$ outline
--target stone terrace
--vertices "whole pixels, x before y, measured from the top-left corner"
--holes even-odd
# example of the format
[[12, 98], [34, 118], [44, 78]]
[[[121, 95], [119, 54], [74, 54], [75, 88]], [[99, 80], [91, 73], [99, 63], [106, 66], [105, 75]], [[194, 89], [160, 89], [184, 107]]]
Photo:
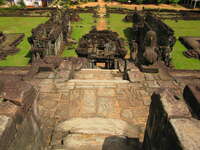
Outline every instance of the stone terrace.
[[[5, 142], [5, 138], [9, 130], [9, 123], [2, 117], [2, 131], [0, 144], [5, 143], [8, 148], [9, 142], [12, 142], [10, 149], [15, 148], [16, 144], [19, 148], [29, 146], [34, 147], [36, 140], [38, 149], [44, 147], [49, 150], [67, 149], [80, 150], [99, 149], [130, 150], [138, 150], [142, 149], [142, 142], [145, 149], [152, 149], [149, 145], [161, 139], [159, 138], [154, 140], [153, 136], [158, 133], [161, 138], [164, 131], [162, 127], [156, 132], [149, 132], [153, 130], [151, 124], [147, 123], [147, 120], [151, 120], [154, 116], [158, 115], [156, 110], [160, 109], [157, 104], [161, 101], [168, 108], [164, 111], [159, 111], [162, 115], [161, 119], [166, 117], [165, 114], [170, 115], [171, 105], [175, 110], [178, 103], [169, 104], [165, 102], [161, 92], [161, 98], [157, 100], [152, 96], [155, 91], [163, 91], [160, 89], [165, 89], [169, 94], [169, 100], [173, 96], [173, 100], [186, 98], [190, 105], [195, 108], [189, 117], [193, 120], [192, 115], [199, 117], [198, 111], [200, 107], [196, 100], [198, 97], [191, 96], [193, 93], [191, 86], [185, 87], [188, 83], [199, 83], [199, 71], [184, 71], [168, 70], [161, 66], [158, 73], [143, 73], [133, 64], [127, 61], [127, 75], [119, 70], [87, 69], [87, 59], [75, 58], [71, 58], [64, 60], [59, 59], [59, 63], [48, 65], [51, 68], [42, 70], [40, 66], [37, 66], [37, 69], [32, 68], [35, 72], [28, 79], [25, 74], [31, 68], [1, 68], [1, 72], [6, 69], [8, 73], [13, 74], [11, 79], [10, 75], [1, 73], [0, 81], [7, 84], [2, 84], [2, 94], [3, 102], [0, 103], [2, 116], [10, 113], [11, 107], [16, 108], [17, 112], [25, 109], [26, 115], [23, 113], [24, 122], [17, 122], [15, 133], [18, 137], [22, 134], [22, 138], [17, 138], [13, 141]], [[181, 126], [175, 122], [173, 127], [166, 131], [172, 131], [181, 139], [182, 130], [178, 131]], [[21, 93], [27, 95], [22, 91], [27, 91], [33, 97], [28, 97], [23, 99], [19, 98]], [[27, 138], [30, 130], [34, 132], [35, 138]], [[21, 119], [14, 112], [13, 118]], [[36, 88], [39, 93], [39, 98], [37, 101]], [[158, 120], [156, 124], [159, 125], [162, 120]], [[45, 62], [52, 62], [46, 60], [42, 66], [44, 69]], [[182, 94], [183, 88], [186, 95]], [[9, 107], [4, 107], [7, 102]], [[144, 131], [148, 129], [148, 135]], [[52, 66], [57, 66], [57, 70]], [[14, 120], [12, 125], [16, 125]], [[6, 78], [10, 79], [6, 82]], [[169, 121], [170, 124], [174, 123]], [[182, 143], [183, 145], [188, 143]]]
[[[163, 88], [171, 88], [176, 96], [181, 96], [180, 92], [184, 85], [179, 84], [174, 78], [162, 70], [154, 74], [140, 72], [139, 69], [133, 66], [128, 73], [130, 81], [126, 80], [123, 80], [122, 74], [117, 70], [85, 69], [75, 72], [72, 79], [64, 81], [58, 77], [56, 77], [56, 72], [42, 72], [36, 75], [31, 82], [36, 85], [39, 85], [40, 90], [39, 113], [41, 118], [42, 128], [44, 132], [44, 139], [46, 139], [46, 145], [48, 148], [57, 149], [61, 148], [66, 149], [102, 149], [105, 145], [108, 146], [110, 141], [114, 140], [117, 144], [118, 149], [129, 149], [134, 147], [134, 143], [137, 143], [134, 149], [139, 149], [144, 137], [144, 132], [149, 111], [149, 106], [151, 102], [151, 95], [156, 89]], [[126, 143], [132, 141], [128, 144]]]

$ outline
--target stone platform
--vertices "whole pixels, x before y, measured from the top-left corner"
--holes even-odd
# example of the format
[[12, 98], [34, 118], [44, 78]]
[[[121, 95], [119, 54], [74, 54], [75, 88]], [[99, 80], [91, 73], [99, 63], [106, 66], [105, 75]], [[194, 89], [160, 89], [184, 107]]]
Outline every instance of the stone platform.
[[[62, 70], [42, 71], [37, 73], [29, 82], [39, 89], [40, 93], [38, 104], [41, 128], [43, 132], [46, 149], [56, 150], [61, 149], [80, 150], [78, 149], [86, 150], [97, 149], [102, 150], [115, 149], [113, 150], [123, 149], [127, 150], [131, 149], [140, 150], [144, 137], [148, 115], [153, 93], [158, 90], [163, 89], [170, 89], [172, 95], [176, 96], [176, 98], [182, 98], [182, 92], [186, 84], [193, 81], [195, 82], [200, 79], [193, 76], [193, 78], [189, 80], [185, 79], [192, 74], [189, 73], [184, 78], [180, 78], [179, 74], [161, 68], [158, 73], [143, 73], [133, 64], [129, 64], [127, 74], [123, 73], [118, 70], [92, 69], [83, 69], [72, 71], [70, 76], [58, 76]], [[128, 80], [124, 80], [126, 75]]]
[[[145, 126], [148, 114], [148, 109], [150, 102], [150, 93], [152, 92], [147, 90], [146, 86], [137, 82], [131, 83], [127, 80], [123, 80], [122, 74], [117, 70], [83, 69], [80, 71], [75, 73], [72, 79], [66, 82], [59, 82], [59, 79], [35, 79], [40, 81], [39, 85], [40, 89], [39, 111], [42, 119], [42, 128], [45, 133], [46, 145], [55, 149], [59, 147], [63, 147], [63, 149], [101, 149], [106, 144], [105, 141], [113, 140], [120, 144], [116, 141], [121, 141], [121, 146], [125, 149], [134, 148], [136, 144], [138, 146], [143, 139]], [[129, 141], [133, 144], [123, 144]], [[49, 78], [53, 74], [49, 73]]]
[[[178, 120], [176, 114], [186, 107], [182, 99], [186, 100], [191, 111], [187, 113], [190, 120], [186, 126], [191, 127], [196, 124], [192, 123], [195, 119], [198, 125], [199, 111], [199, 100], [198, 93], [199, 89], [192, 86], [184, 86], [186, 85], [200, 82], [198, 71], [180, 71], [172, 70], [170, 71], [165, 68], [160, 67], [159, 72], [155, 73], [146, 73], [142, 72], [133, 64], [128, 62], [127, 71], [119, 70], [91, 69], [80, 69], [83, 68], [88, 68], [84, 60], [80, 61], [75, 60], [73, 62], [65, 60], [59, 64], [54, 69], [52, 64], [43, 69], [45, 64], [31, 68], [1, 68], [1, 76], [0, 81], [4, 82], [9, 76], [6, 72], [15, 76], [10, 79], [9, 83], [12, 81], [16, 86], [9, 84], [3, 84], [4, 90], [6, 86], [7, 94], [3, 90], [2, 94], [6, 99], [1, 103], [2, 107], [2, 112], [6, 113], [10, 110], [3, 106], [8, 103], [23, 110], [25, 108], [29, 108], [29, 105], [23, 105], [30, 103], [33, 99], [27, 98], [25, 103], [21, 103], [18, 98], [16, 100], [15, 95], [9, 93], [21, 94], [18, 90], [24, 87], [25, 83], [32, 84], [39, 97], [34, 99], [33, 108], [34, 116], [37, 122], [31, 122], [30, 131], [37, 131], [37, 137], [31, 139], [32, 141], [23, 143], [24, 139], [29, 139], [28, 132], [23, 132], [27, 122], [20, 126], [16, 134], [23, 134], [22, 138], [16, 138], [16, 141], [11, 143], [14, 149], [16, 143], [21, 147], [30, 143], [30, 146], [34, 147], [34, 141], [39, 140], [37, 147], [44, 148], [47, 150], [56, 150], [60, 149], [65, 150], [94, 150], [122, 150], [151, 150], [155, 146], [160, 150], [159, 146], [166, 145], [170, 145], [171, 139], [164, 137], [166, 131], [173, 131], [173, 137], [183, 141], [175, 141], [180, 144], [189, 146], [183, 139], [196, 142], [195, 137], [198, 134], [193, 134], [194, 130], [191, 130], [192, 139], [187, 138], [187, 134], [182, 129], [181, 122], [170, 122], [169, 118], [166, 118], [166, 113], [169, 117], [172, 112]], [[4, 128], [2, 128], [2, 133], [7, 133], [7, 129], [9, 121], [2, 117], [1, 123]], [[155, 91], [164, 91], [169, 91], [169, 96], [164, 96], [162, 93], [156, 95], [159, 97], [155, 99]], [[166, 123], [166, 127], [163, 131], [162, 118], [169, 121], [170, 129]], [[32, 69], [36, 72], [28, 79], [29, 74], [28, 70]], [[156, 145], [153, 141], [160, 141], [165, 143], [161, 145]], [[156, 120], [155, 125], [151, 126], [150, 120]], [[159, 126], [158, 130], [154, 130], [154, 126]], [[153, 138], [154, 135], [159, 135], [160, 138]], [[16, 84], [19, 79], [23, 84]], [[0, 144], [5, 143], [9, 146], [9, 142], [0, 142]], [[158, 116], [161, 120], [157, 120], [154, 116]], [[187, 115], [181, 118], [187, 120]], [[2, 138], [6, 138], [5, 134], [2, 134]], [[165, 97], [170, 102], [165, 101]], [[164, 113], [160, 110], [164, 108]], [[163, 142], [161, 137], [165, 138]]]

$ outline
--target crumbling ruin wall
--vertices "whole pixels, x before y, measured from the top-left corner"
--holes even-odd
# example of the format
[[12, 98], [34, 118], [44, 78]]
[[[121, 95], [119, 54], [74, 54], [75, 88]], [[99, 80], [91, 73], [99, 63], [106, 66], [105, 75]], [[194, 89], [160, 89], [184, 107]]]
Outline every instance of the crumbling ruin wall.
[[42, 140], [42, 133], [40, 130], [40, 126], [38, 120], [37, 107], [38, 91], [34, 87], [27, 83], [21, 80], [21, 77], [17, 76], [9, 75], [0, 75], [1, 90], [0, 113], [0, 147], [6, 150], [14, 150], [18, 149], [22, 150], [33, 149], [42, 149], [43, 145]]
[[23, 79], [26, 80], [30, 80], [34, 78], [36, 76], [37, 79], [37, 74], [42, 74], [46, 72], [51, 72], [56, 75], [52, 78], [49, 79], [53, 81], [59, 80], [62, 82], [66, 81], [72, 78], [74, 72], [77, 71], [78, 71], [83, 68], [87, 68], [89, 65], [88, 66], [88, 61], [86, 58], [74, 57], [70, 57], [64, 58], [56, 56], [47, 56], [43, 58], [45, 59], [39, 60], [34, 62], [29, 70], [26, 74], [27, 75], [23, 75]]
[[152, 96], [152, 101], [150, 107], [149, 115], [147, 123], [146, 128], [143, 146], [144, 150], [171, 150], [169, 149], [178, 150], [196, 150], [200, 149], [200, 143], [199, 145], [200, 136], [199, 138], [200, 130], [200, 121], [192, 117], [191, 113], [188, 108], [188, 107], [183, 99], [181, 95], [175, 95], [170, 89], [166, 89], [159, 92], [155, 92]]
[[45, 23], [44, 24], [40, 24], [39, 26], [32, 30], [32, 35], [33, 36], [29, 37], [29, 42], [31, 45], [32, 61], [38, 60], [39, 59], [43, 59], [45, 56], [58, 55], [62, 52], [64, 45], [67, 41], [69, 37], [70, 33], [70, 16], [66, 11], [56, 10], [58, 11], [52, 13], [52, 15], [49, 20]]
[[174, 31], [168, 26], [155, 16], [153, 14], [142, 12], [135, 12], [133, 16], [134, 27], [133, 28], [133, 40], [131, 55], [136, 57], [131, 59], [136, 59], [137, 64], [147, 64], [145, 65], [153, 64], [160, 60], [163, 61], [168, 67], [170, 64], [170, 53], [172, 50], [176, 40], [174, 36]]

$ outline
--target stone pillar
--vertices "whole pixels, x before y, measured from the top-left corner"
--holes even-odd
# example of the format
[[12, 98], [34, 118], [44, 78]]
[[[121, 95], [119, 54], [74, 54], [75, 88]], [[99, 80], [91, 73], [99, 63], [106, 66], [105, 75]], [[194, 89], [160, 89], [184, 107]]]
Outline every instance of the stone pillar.
[[147, 124], [145, 134], [143, 146], [144, 150], [199, 150], [200, 148], [200, 121], [195, 119], [191, 117], [191, 114], [188, 108], [183, 99], [173, 95], [171, 90], [167, 89], [168, 90], [163, 90], [159, 92], [154, 93], [152, 96], [152, 102], [150, 106], [150, 110]]

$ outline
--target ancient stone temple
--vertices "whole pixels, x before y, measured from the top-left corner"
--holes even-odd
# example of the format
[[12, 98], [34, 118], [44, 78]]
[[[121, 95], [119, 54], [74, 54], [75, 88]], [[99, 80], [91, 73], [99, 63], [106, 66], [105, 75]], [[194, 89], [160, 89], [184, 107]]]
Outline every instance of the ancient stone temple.
[[170, 64], [170, 53], [172, 50], [176, 40], [174, 36], [174, 31], [154, 15], [149, 12], [145, 13], [146, 12], [135, 12], [133, 15], [133, 20], [134, 24], [133, 31], [133, 39], [131, 56], [133, 60], [134, 60], [139, 64], [143, 64], [150, 65], [155, 64], [159, 60], [163, 61], [168, 67]]
[[[134, 36], [131, 54], [132, 60], [127, 58], [127, 53], [124, 42], [117, 33], [107, 30], [103, 27], [98, 30], [92, 30], [81, 38], [78, 46], [76, 50], [78, 57], [60, 57], [59, 55], [62, 51], [62, 45], [68, 40], [70, 31], [70, 22], [68, 13], [61, 11], [56, 11], [45, 24], [40, 25], [32, 31], [33, 35], [29, 38], [32, 48], [31, 50], [33, 58], [32, 64], [26, 66], [10, 67], [0, 67], [0, 150], [200, 150], [200, 70], [179, 70], [173, 69], [167, 66], [170, 61], [168, 56], [175, 41], [172, 30], [157, 18], [149, 14], [139, 12], [134, 15]], [[140, 68], [144, 65], [159, 67], [157, 72], [149, 71], [145, 71]], [[6, 41], [8, 36], [0, 34], [0, 45]], [[77, 21], [79, 16], [75, 16], [72, 20]], [[154, 67], [147, 67], [150, 71]], [[100, 3], [106, 4], [101, 0], [99, 0]]]
[[79, 44], [79, 45], [76, 51], [79, 56], [82, 57], [86, 57], [91, 60], [92, 63], [94, 64], [98, 62], [105, 62], [106, 67], [104, 68], [116, 68], [116, 65], [117, 59], [122, 58], [124, 58], [126, 54], [126, 50], [124, 47], [124, 43], [123, 39], [119, 38], [117, 33], [108, 30], [104, 30], [98, 31], [94, 29], [95, 30], [92, 30], [87, 34], [80, 39]]
[[45, 23], [40, 25], [32, 30], [32, 35], [29, 39], [29, 42], [31, 45], [32, 61], [36, 60], [41, 58], [41, 59], [45, 57], [45, 56], [58, 55], [62, 52], [64, 43], [66, 43], [68, 38], [69, 38], [70, 26], [70, 20], [69, 15], [65, 12], [60, 10], [56, 10], [58, 11], [52, 13], [52, 15], [49, 20]]

